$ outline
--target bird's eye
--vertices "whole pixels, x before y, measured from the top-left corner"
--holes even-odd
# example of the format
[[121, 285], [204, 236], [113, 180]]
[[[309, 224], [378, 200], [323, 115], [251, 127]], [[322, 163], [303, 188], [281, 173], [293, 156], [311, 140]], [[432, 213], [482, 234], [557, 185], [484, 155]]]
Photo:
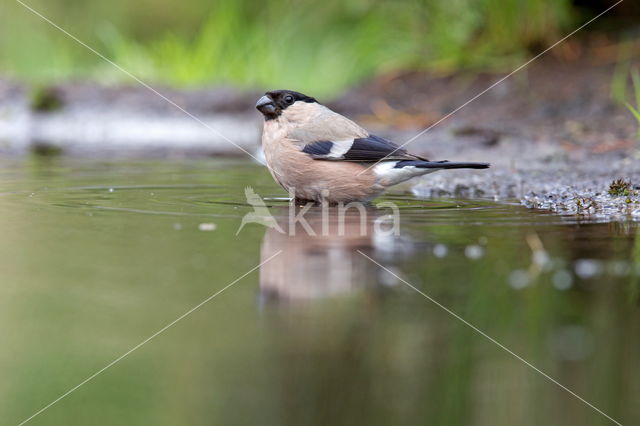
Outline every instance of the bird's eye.
[[293, 96], [289, 95], [288, 95], [284, 97], [285, 102], [288, 104], [289, 104], [293, 103], [294, 99]]

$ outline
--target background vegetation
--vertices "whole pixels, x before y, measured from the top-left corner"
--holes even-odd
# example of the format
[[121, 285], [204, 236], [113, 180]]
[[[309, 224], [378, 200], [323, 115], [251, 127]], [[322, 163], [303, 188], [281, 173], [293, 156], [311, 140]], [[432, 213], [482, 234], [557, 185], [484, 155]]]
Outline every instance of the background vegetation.
[[[326, 0], [320, 3], [311, 0], [258, 2], [254, 0], [218, 1], [191, 0], [180, 2], [161, 0], [86, 2], [75, 0], [26, 0], [27, 4], [139, 77], [172, 85], [189, 86], [221, 83], [242, 86], [279, 86], [302, 87], [320, 94], [331, 94], [376, 73], [401, 69], [428, 69], [446, 72], [461, 69], [501, 69], [520, 62], [526, 56], [555, 41], [585, 15], [569, 0], [404, 0], [400, 1]], [[40, 82], [49, 82], [72, 77], [98, 78], [102, 81], [118, 81], [127, 77], [17, 3], [9, 0], [0, 15], [0, 73]]]

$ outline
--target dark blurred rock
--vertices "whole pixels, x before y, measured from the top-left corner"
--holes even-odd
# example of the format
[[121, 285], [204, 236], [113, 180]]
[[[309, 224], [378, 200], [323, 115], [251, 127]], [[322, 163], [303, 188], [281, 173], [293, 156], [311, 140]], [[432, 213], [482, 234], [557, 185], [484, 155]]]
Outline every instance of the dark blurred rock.
[[54, 86], [42, 87], [33, 89], [31, 96], [31, 100], [30, 105], [32, 109], [37, 112], [52, 112], [60, 109], [64, 106], [63, 96], [60, 90]]

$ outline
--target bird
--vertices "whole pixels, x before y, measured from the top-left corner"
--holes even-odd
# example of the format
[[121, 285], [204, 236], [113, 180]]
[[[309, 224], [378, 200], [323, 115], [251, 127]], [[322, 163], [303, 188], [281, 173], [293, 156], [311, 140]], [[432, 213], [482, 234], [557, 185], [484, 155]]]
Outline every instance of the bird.
[[368, 202], [380, 195], [389, 187], [419, 176], [441, 170], [458, 169], [487, 169], [491, 164], [474, 162], [431, 161], [422, 156], [411, 153], [389, 140], [372, 134], [351, 120], [321, 104], [314, 98], [293, 90], [276, 90], [266, 92], [256, 103], [256, 108], [264, 117], [262, 144], [267, 166], [274, 179], [298, 201], [334, 204], [356, 202]]

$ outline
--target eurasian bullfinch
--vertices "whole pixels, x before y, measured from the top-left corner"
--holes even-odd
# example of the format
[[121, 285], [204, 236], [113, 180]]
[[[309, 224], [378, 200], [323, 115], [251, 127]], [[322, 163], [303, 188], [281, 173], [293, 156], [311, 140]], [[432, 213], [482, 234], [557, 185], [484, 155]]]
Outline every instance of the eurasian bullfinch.
[[387, 188], [412, 178], [445, 169], [458, 169], [462, 168], [483, 169], [490, 167], [488, 163], [432, 161], [418, 155], [411, 154], [397, 145], [381, 137], [373, 135], [352, 121], [322, 105], [315, 99], [298, 92], [287, 90], [269, 91], [257, 101], [256, 107], [265, 117], [262, 139], [262, 145], [268, 167], [275, 180], [297, 199], [334, 203], [371, 200], [379, 195]]

